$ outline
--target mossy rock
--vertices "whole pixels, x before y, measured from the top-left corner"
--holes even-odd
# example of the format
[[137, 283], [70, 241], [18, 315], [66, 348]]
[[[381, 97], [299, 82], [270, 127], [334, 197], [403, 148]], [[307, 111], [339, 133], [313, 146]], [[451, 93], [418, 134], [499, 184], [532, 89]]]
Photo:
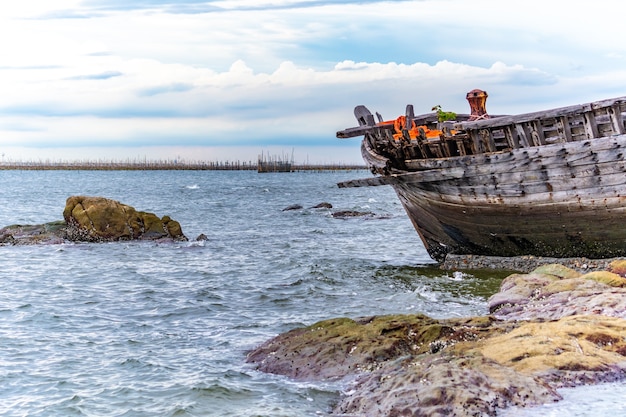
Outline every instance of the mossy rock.
[[375, 369], [382, 363], [402, 357], [436, 353], [454, 346], [482, 339], [502, 330], [494, 325], [495, 321], [491, 316], [461, 319], [438, 320], [422, 315], [390, 315], [363, 318], [356, 320], [342, 318], [320, 321], [310, 326], [285, 333], [267, 342], [253, 351], [248, 356], [248, 361], [257, 364], [261, 371], [282, 374], [298, 379], [314, 379], [340, 377], [355, 372]]
[[506, 334], [490, 338], [479, 351], [486, 357], [528, 375], [550, 372], [554, 370], [574, 371], [576, 370], [601, 371], [626, 360], [626, 341], [623, 336], [626, 332], [626, 320], [612, 317], [596, 316], [570, 316], [556, 321], [541, 323], [526, 323]]
[[532, 273], [547, 274], [552, 275], [564, 279], [577, 278], [582, 274], [572, 269], [560, 264], [546, 264], [548, 265], [543, 265], [535, 269]]
[[63, 215], [68, 227], [68, 234], [70, 240], [81, 241], [111, 241], [122, 240], [170, 238], [176, 240], [187, 240], [182, 231], [179, 223], [166, 216], [161, 219], [152, 213], [137, 211], [132, 207], [113, 200], [100, 197], [73, 196], [67, 199]]
[[610, 272], [612, 272], [621, 276], [622, 277], [626, 277], [626, 259], [618, 259], [613, 261], [612, 261], [607, 269]]
[[626, 287], [626, 279], [619, 275], [615, 273], [607, 271], [594, 271], [581, 276], [581, 279], [591, 280], [602, 283], [612, 287]]

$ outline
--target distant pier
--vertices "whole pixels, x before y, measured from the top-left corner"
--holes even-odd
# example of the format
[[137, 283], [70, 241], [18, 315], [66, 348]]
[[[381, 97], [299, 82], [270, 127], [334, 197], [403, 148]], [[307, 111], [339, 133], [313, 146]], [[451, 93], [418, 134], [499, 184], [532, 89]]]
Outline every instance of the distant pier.
[[[290, 163], [288, 169], [278, 164], [274, 165], [259, 165], [259, 161], [191, 161], [169, 160], [129, 160], [125, 161], [105, 160], [53, 161], [49, 160], [27, 161], [5, 161], [0, 162], [0, 170], [81, 170], [106, 171], [125, 170], [130, 171], [153, 170], [195, 170], [218, 171], [242, 171], [275, 172], [322, 171], [359, 170], [366, 169], [365, 164], [352, 164], [334, 163], [322, 164], [306, 163], [302, 164]], [[269, 164], [275, 163], [265, 160]]]

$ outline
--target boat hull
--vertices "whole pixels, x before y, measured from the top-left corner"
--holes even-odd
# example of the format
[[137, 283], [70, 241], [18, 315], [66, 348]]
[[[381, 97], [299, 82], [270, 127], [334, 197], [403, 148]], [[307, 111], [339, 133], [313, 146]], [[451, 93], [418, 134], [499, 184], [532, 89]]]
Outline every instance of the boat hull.
[[[499, 256], [537, 255], [535, 256], [605, 258], [626, 255], [626, 164], [624, 157], [626, 150], [626, 134], [607, 137], [485, 154], [436, 159], [406, 161], [407, 170], [395, 169], [393, 174], [352, 182], [344, 186], [379, 185], [391, 185], [395, 191], [431, 257], [442, 262], [447, 254], [470, 254]], [[362, 143], [363, 158], [372, 166], [381, 166], [385, 161], [370, 147], [367, 138]]]

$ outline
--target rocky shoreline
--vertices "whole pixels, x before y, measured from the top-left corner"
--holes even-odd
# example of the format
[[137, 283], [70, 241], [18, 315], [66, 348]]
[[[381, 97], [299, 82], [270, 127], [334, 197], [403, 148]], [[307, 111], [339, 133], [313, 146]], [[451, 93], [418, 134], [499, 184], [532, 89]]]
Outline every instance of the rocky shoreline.
[[573, 258], [559, 258], [531, 256], [533, 255], [510, 257], [501, 257], [477, 255], [460, 255], [448, 254], [443, 262], [438, 266], [444, 270], [474, 270], [479, 269], [500, 270], [524, 272], [529, 272], [543, 265], [558, 264], [565, 266], [580, 272], [586, 272], [602, 270], [606, 270], [612, 262], [621, 258], [593, 259], [581, 257]]
[[583, 273], [561, 264], [542, 265], [527, 273], [512, 274], [503, 280], [500, 290], [488, 300], [490, 315], [458, 319], [435, 319], [420, 314], [330, 319], [284, 333], [266, 342], [248, 354], [247, 361], [261, 371], [288, 376], [297, 380], [308, 381], [332, 379], [345, 381], [347, 388], [333, 410], [334, 415], [351, 416], [494, 416], [499, 410], [512, 406], [530, 406], [560, 400], [557, 388], [626, 379], [626, 260], [613, 260], [591, 272]]

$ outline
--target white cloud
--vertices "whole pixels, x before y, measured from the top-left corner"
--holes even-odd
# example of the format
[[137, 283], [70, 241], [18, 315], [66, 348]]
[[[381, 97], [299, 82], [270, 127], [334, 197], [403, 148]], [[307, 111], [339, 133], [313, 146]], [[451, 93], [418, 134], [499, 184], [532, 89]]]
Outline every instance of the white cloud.
[[560, 7], [535, 0], [523, 2], [436, 0], [405, 2], [243, 2], [177, 2], [176, 11], [164, 1], [90, 1], [32, 2], [0, 6], [0, 36], [11, 41], [0, 45], [0, 147], [28, 146], [49, 149], [56, 146], [190, 146], [246, 145], [258, 152], [263, 146], [346, 145], [334, 137], [335, 131], [353, 125], [352, 108], [361, 103], [389, 118], [402, 114], [407, 103], [413, 103], [417, 112], [427, 112], [436, 104], [458, 112], [466, 112], [465, 92], [477, 87], [489, 91], [488, 111], [501, 114], [536, 110], [626, 94], [626, 71], [615, 70], [626, 55], [617, 26], [606, 24], [601, 11], [610, 5], [606, 0], [584, 10]]

